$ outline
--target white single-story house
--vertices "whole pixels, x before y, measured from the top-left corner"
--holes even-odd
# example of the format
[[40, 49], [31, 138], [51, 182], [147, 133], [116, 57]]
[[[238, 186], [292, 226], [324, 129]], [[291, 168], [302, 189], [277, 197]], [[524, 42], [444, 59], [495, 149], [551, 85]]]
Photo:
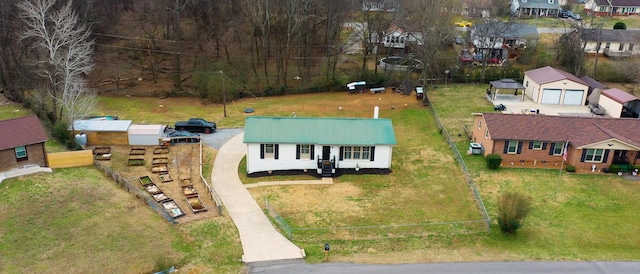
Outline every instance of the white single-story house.
[[390, 170], [392, 157], [392, 149], [396, 142], [393, 126], [390, 119], [374, 118], [322, 118], [300, 117], [247, 117], [245, 124], [244, 142], [247, 146], [247, 154], [246, 158], [247, 174], [253, 174], [263, 172], [272, 173], [278, 171], [311, 171], [323, 176], [328, 177], [349, 171], [361, 172]]
[[640, 99], [633, 95], [629, 93], [615, 88], [610, 88], [612, 89], [607, 89], [601, 92], [600, 97], [598, 103], [601, 107], [605, 109], [607, 114], [612, 117], [617, 118], [625, 117], [626, 118], [638, 118], [638, 114], [640, 111]]
[[162, 125], [145, 125], [131, 124], [128, 129], [128, 135], [129, 145], [160, 145], [160, 139], [162, 138], [164, 126]]
[[585, 105], [589, 87], [586, 82], [572, 74], [549, 66], [526, 71], [523, 81], [525, 89], [525, 95], [532, 99], [536, 103], [540, 104], [563, 105]]

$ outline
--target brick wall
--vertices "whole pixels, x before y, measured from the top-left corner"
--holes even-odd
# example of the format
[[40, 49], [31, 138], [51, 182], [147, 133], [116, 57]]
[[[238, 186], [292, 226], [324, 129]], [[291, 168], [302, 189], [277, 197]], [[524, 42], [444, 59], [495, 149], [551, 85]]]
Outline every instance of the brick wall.
[[11, 170], [9, 169], [24, 167], [22, 166], [30, 165], [47, 166], [46, 157], [44, 150], [44, 143], [35, 144], [26, 146], [28, 160], [18, 161], [16, 159], [15, 152], [14, 148], [0, 151], [0, 171]]

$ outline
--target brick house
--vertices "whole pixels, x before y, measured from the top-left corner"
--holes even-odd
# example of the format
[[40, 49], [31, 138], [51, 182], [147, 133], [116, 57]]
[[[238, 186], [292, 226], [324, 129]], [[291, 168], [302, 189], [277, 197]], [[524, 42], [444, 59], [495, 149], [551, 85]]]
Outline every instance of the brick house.
[[0, 133], [0, 171], [4, 171], [29, 165], [48, 166], [45, 147], [45, 143], [48, 139], [43, 127], [36, 115], [22, 117], [5, 120], [0, 121], [0, 126], [3, 130]]
[[560, 116], [486, 113], [474, 113], [474, 118], [472, 142], [479, 143], [483, 146], [485, 156], [489, 154], [498, 154], [502, 156], [502, 166], [521, 166], [545, 168], [552, 168], [559, 167], [563, 160], [563, 148], [568, 141], [567, 159], [564, 165], [574, 165], [579, 172], [601, 171], [605, 168], [609, 168], [611, 164], [632, 165], [640, 164], [640, 119]]

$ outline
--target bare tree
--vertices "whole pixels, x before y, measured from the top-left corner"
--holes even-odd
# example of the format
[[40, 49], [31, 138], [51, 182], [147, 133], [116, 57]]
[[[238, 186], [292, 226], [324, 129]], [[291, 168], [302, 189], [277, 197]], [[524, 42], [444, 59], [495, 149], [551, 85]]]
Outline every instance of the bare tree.
[[[22, 17], [26, 27], [22, 38], [36, 40], [36, 49], [44, 53], [44, 60], [39, 60], [35, 66], [38, 74], [44, 79], [43, 86], [47, 93], [52, 99], [51, 103], [52, 107], [50, 119], [55, 122], [63, 116], [63, 110], [69, 112], [71, 108], [76, 109], [76, 103], [68, 100], [85, 99], [82, 93], [86, 92], [84, 76], [93, 68], [92, 54], [94, 42], [89, 39], [90, 31], [83, 25], [79, 25], [76, 13], [72, 9], [71, 2], [54, 9], [55, 0], [34, 0], [33, 2], [25, 1], [17, 4], [22, 13]], [[67, 113], [67, 119], [75, 119], [74, 115], [79, 114], [73, 109], [73, 113]], [[91, 105], [84, 102], [83, 105]]]
[[[582, 20], [577, 22], [575, 26], [575, 30], [571, 32], [562, 35], [555, 43], [557, 51], [557, 57], [561, 65], [567, 68], [570, 68], [575, 75], [584, 75], [586, 56], [585, 50], [589, 41], [598, 41], [597, 51], [600, 50], [599, 40], [601, 30], [604, 22], [599, 23], [595, 21], [595, 17], [591, 15], [590, 20]], [[590, 21], [587, 23], [584, 21]]]
[[21, 53], [25, 52], [18, 38], [17, 30], [20, 21], [15, 17], [16, 11], [16, 4], [17, 0], [0, 0], [0, 5], [3, 9], [0, 9], [0, 89], [9, 100], [20, 102], [24, 99], [22, 88], [23, 83], [27, 81], [21, 60]]

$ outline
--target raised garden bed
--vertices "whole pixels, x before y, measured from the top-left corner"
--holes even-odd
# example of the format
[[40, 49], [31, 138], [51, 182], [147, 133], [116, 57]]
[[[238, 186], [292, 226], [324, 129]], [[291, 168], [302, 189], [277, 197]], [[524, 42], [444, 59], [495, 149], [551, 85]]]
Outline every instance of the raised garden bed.
[[198, 195], [194, 195], [192, 196], [188, 196], [186, 199], [186, 200], [190, 207], [193, 212], [194, 213], [198, 213], [203, 212], [208, 210]]
[[163, 201], [170, 200], [170, 198], [163, 193], [162, 192], [160, 193], [154, 194], [152, 195], [155, 201], [158, 202], [162, 203]]
[[170, 182], [173, 181], [173, 180], [169, 173], [161, 173], [160, 175], [159, 173], [160, 180], [164, 183]]
[[180, 181], [180, 186], [183, 187], [189, 187], [193, 186], [193, 185], [190, 178], [182, 178]]
[[167, 157], [154, 157], [152, 160], [152, 165], [156, 165], [165, 164], [165, 165], [169, 163], [169, 161]]
[[107, 154], [111, 153], [111, 147], [107, 146], [102, 146], [98, 147], [95, 147], [93, 150], [93, 154], [96, 155], [103, 154]]
[[153, 179], [152, 181], [151, 177], [147, 176], [142, 176], [144, 177], [139, 177], [139, 180], [142, 185], [154, 184]]
[[141, 158], [129, 158], [128, 161], [128, 165], [131, 166], [143, 166], [145, 163], [145, 159]]
[[94, 154], [94, 159], [97, 160], [110, 160], [112, 154], [111, 153], [107, 153], [105, 154]]
[[198, 194], [196, 189], [193, 187], [191, 186], [187, 186], [189, 187], [182, 187], [183, 194], [186, 196], [196, 195]]
[[161, 189], [156, 185], [152, 183], [153, 184], [149, 184], [145, 185], [144, 186], [148, 193], [152, 194], [150, 195], [154, 195], [158, 194], [163, 193]]
[[164, 165], [156, 165], [152, 166], [152, 172], [155, 173], [164, 173], [168, 172], [168, 168], [166, 164]]
[[162, 202], [161, 203], [164, 209], [168, 212], [171, 217], [176, 218], [183, 216], [185, 213], [179, 206], [175, 201], [170, 199]]
[[129, 155], [145, 155], [146, 153], [146, 149], [144, 148], [131, 148]]
[[168, 147], [157, 147], [159, 148], [154, 148], [154, 149], [153, 153], [156, 154], [168, 154], [170, 152], [170, 148]]

